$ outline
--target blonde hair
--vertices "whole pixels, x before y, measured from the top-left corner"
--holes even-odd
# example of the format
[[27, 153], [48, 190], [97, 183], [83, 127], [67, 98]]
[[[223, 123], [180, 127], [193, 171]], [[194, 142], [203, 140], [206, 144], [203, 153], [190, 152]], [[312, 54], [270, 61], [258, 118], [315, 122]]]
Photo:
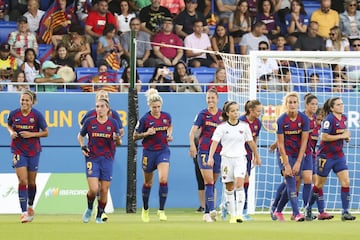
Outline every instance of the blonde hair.
[[152, 103], [160, 101], [162, 104], [163, 102], [163, 101], [157, 90], [153, 88], [151, 88], [146, 91], [145, 95], [147, 98], [147, 103], [149, 107]]
[[290, 92], [284, 96], [282, 102], [281, 113], [287, 112], [288, 110], [287, 105], [286, 107], [287, 102], [290, 97], [296, 97], [299, 103], [299, 98], [300, 100], [298, 93], [294, 92]]
[[37, 96], [36, 93], [31, 91], [32, 90], [24, 89], [21, 94], [22, 95], [26, 94], [26, 95], [30, 96], [31, 99], [33, 104], [36, 104], [37, 100]]
[[[107, 100], [109, 99], [108, 92], [104, 90], [99, 90], [101, 91], [96, 92], [96, 100], [101, 99], [107, 99]], [[107, 97], [104, 97], [105, 96]]]

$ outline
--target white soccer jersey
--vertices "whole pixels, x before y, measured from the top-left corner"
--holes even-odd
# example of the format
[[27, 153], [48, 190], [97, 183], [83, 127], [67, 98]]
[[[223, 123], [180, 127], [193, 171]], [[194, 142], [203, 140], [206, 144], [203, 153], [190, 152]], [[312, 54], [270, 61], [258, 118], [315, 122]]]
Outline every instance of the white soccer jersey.
[[248, 141], [254, 140], [253, 139], [249, 125], [245, 122], [239, 121], [237, 125], [232, 125], [227, 122], [218, 125], [216, 129], [213, 134], [212, 139], [214, 141], [221, 142], [222, 146], [221, 156], [231, 157], [235, 157], [244, 156], [247, 154], [245, 147], [245, 143]]

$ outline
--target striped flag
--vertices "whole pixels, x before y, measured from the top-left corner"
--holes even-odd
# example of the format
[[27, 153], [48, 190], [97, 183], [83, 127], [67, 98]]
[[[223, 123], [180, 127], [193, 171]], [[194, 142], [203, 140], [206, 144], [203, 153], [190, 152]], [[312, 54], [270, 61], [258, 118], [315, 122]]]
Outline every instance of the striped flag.
[[102, 73], [98, 73], [82, 77], [76, 81], [80, 83], [104, 83], [106, 84], [104, 85], [93, 85], [95, 86], [89, 85], [82, 85], [81, 88], [83, 92], [91, 92], [95, 91], [104, 90], [110, 92], [118, 92], [119, 90], [119, 86], [113, 85], [107, 85], [106, 83], [119, 83], [118, 75], [116, 71], [111, 70]]
[[108, 54], [106, 58], [105, 59], [105, 60], [107, 63], [113, 70], [118, 71], [120, 68], [120, 59], [117, 57], [116, 52], [112, 52], [111, 54]]

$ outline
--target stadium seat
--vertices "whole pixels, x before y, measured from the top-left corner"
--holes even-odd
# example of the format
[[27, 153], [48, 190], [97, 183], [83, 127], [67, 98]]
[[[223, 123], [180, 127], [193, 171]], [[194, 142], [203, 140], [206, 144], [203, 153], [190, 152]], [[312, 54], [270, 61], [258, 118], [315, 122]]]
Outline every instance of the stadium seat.
[[218, 69], [214, 68], [201, 67], [199, 68], [193, 68], [191, 69], [193, 73], [196, 77], [201, 85], [202, 91], [206, 91], [207, 84], [214, 80], [216, 70]]
[[304, 7], [306, 12], [309, 17], [310, 18], [313, 12], [318, 9], [320, 8], [320, 2], [318, 1], [303, 1]]
[[0, 35], [0, 43], [3, 43], [8, 41], [9, 34], [12, 32], [17, 30], [17, 24], [16, 22], [8, 21], [0, 21], [0, 30], [1, 28]]
[[319, 88], [320, 92], [321, 91], [331, 92], [331, 88], [333, 81], [333, 73], [331, 68], [310, 68], [306, 69], [306, 76], [308, 77], [307, 82], [309, 82], [309, 78], [311, 74], [316, 73], [319, 75], [319, 82], [321, 85]]
[[291, 82], [293, 83], [294, 91], [297, 92], [302, 92], [306, 91], [306, 87], [303, 85], [305, 82], [305, 73], [304, 69], [300, 68], [292, 67], [290, 67], [291, 77]]
[[52, 51], [53, 45], [51, 44], [38, 44], [38, 55], [37, 59], [41, 61], [39, 62], [43, 62], [50, 59], [52, 56]]

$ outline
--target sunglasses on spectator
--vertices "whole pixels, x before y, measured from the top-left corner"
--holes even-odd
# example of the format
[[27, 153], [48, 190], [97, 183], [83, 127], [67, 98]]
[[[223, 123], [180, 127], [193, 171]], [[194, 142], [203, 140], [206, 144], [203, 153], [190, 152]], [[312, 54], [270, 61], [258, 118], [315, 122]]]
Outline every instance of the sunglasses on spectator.
[[354, 44], [353, 47], [360, 47], [360, 44]]
[[335, 33], [329, 33], [330, 36], [335, 36]]
[[357, 4], [349, 4], [350, 7], [357, 6]]

